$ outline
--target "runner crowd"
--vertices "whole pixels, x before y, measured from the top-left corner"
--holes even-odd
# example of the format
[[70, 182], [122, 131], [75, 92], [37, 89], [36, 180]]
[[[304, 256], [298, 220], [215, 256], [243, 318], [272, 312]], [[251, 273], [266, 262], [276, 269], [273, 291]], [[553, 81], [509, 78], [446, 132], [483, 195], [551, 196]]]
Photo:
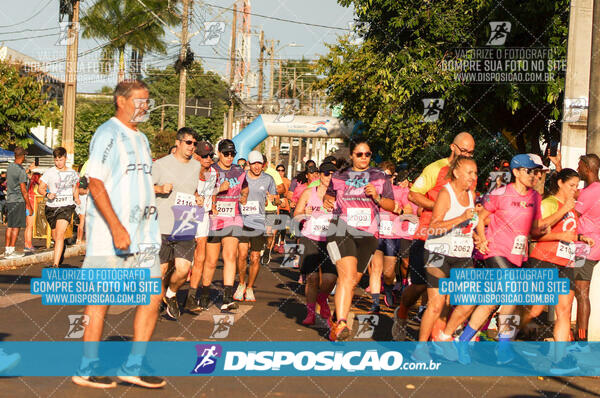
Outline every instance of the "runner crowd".
[[[473, 158], [478, 146], [467, 131], [455, 136], [447, 156], [427, 166], [413, 182], [406, 170], [397, 170], [392, 160], [373, 165], [373, 148], [364, 139], [351, 140], [349, 160], [328, 157], [319, 165], [307, 160], [304, 170], [290, 182], [283, 165], [274, 165], [257, 150], [234, 163], [237, 153], [233, 141], [224, 138], [214, 146], [188, 128], [178, 130], [172, 153], [153, 162], [146, 136], [137, 129], [149, 93], [144, 83], [137, 81], [121, 82], [114, 91], [116, 115], [98, 128], [91, 141], [89, 159], [82, 177], [65, 165], [66, 153], [62, 147], [54, 150], [55, 166], [40, 177], [39, 194], [47, 197], [46, 214], [55, 242], [54, 266], [59, 266], [65, 230], [74, 212], [85, 214], [87, 252], [83, 267], [134, 267], [137, 253], [154, 250], [156, 254], [147, 264], [153, 277], [163, 277], [163, 294], [152, 297], [151, 304], [138, 307], [134, 325], [134, 341], [150, 341], [161, 308], [175, 321], [186, 312], [197, 313], [216, 305], [223, 311], [234, 311], [241, 301], [254, 302], [261, 265], [269, 265], [273, 251], [293, 257], [288, 248], [299, 245], [299, 280], [305, 287], [306, 315], [301, 324], [314, 325], [320, 317], [328, 322], [330, 341], [349, 340], [348, 318], [359, 280], [367, 273], [371, 306], [369, 313], [378, 314], [384, 306], [393, 310], [392, 338], [398, 342], [409, 338], [409, 311], [420, 323], [417, 340], [434, 344], [418, 344], [412, 359], [420, 361], [430, 360], [429, 346], [437, 347], [448, 360], [470, 363], [469, 344], [437, 344], [493, 338], [485, 332], [491, 322], [497, 323], [497, 364], [506, 364], [516, 358], [509, 341], [528, 338], [533, 320], [541, 315], [546, 306], [486, 305], [449, 305], [448, 296], [440, 294], [439, 282], [457, 268], [553, 268], [570, 281], [569, 294], [559, 296], [552, 333], [555, 341], [577, 341], [576, 349], [585, 350], [590, 312], [589, 289], [593, 268], [600, 259], [600, 208], [599, 157], [591, 153], [580, 158], [577, 170], [562, 168], [560, 155], [549, 158], [556, 168], [552, 172], [536, 154], [519, 154], [501, 166], [511, 182], [498, 178], [484, 195], [476, 193], [478, 166]], [[22, 165], [26, 153], [17, 147], [15, 163], [8, 168], [6, 256], [13, 256], [18, 228], [24, 228], [32, 209], [27, 192], [27, 174]], [[139, 375], [144, 352], [132, 352], [118, 374], [120, 379], [151, 388], [163, 387], [162, 378]], [[75, 384], [107, 389], [117, 384], [109, 378], [96, 376], [97, 352], [85, 352]], [[84, 341], [101, 341], [106, 306], [88, 306], [89, 324], [85, 330]], [[567, 374], [578, 366], [569, 352], [556, 350], [552, 369], [558, 374]], [[223, 287], [215, 303], [213, 278], [220, 256], [223, 263]], [[190, 282], [185, 303], [177, 301], [177, 291]], [[571, 331], [572, 299], [577, 298], [576, 327]], [[332, 294], [335, 311], [329, 309]]]

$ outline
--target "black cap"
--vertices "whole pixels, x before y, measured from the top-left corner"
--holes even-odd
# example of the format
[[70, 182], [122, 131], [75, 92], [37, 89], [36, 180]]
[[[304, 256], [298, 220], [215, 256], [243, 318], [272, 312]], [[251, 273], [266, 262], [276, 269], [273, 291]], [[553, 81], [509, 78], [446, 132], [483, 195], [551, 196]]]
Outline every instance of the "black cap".
[[319, 172], [323, 173], [326, 172], [333, 172], [337, 171], [337, 169], [335, 165], [333, 163], [329, 162], [325, 162], [321, 164], [319, 168]]
[[197, 145], [195, 153], [200, 156], [206, 156], [212, 153], [213, 153], [213, 146], [207, 141], [199, 141]]
[[325, 157], [322, 164], [329, 163], [333, 163], [335, 166], [335, 164], [337, 161], [337, 159], [333, 156], [329, 156]]
[[219, 142], [218, 147], [219, 152], [223, 153], [224, 152], [231, 151], [235, 152], [235, 145], [232, 140], [228, 139], [224, 139]]
[[309, 166], [306, 170], [306, 173], [318, 173], [319, 171], [319, 169], [315, 166], [311, 166], [313, 165]]

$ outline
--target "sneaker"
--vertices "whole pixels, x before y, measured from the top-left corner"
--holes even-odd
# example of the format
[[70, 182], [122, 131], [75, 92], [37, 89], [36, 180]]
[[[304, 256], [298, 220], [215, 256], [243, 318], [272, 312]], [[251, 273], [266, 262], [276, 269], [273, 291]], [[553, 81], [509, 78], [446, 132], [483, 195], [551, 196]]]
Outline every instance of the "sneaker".
[[26, 254], [22, 253], [13, 252], [9, 254], [5, 253], [4, 258], [7, 259], [14, 259], [24, 257], [24, 255]]
[[117, 383], [110, 378], [105, 376], [96, 376], [89, 374], [94, 372], [99, 366], [99, 361], [95, 361], [90, 363], [87, 368], [83, 369], [79, 368], [76, 375], [72, 376], [72, 382], [80, 386], [102, 389], [115, 388]]
[[25, 253], [29, 254], [35, 252], [36, 249], [33, 247], [25, 247], [24, 250]]
[[265, 248], [263, 251], [262, 256], [261, 254], [260, 262], [263, 266], [267, 266], [271, 261], [271, 251], [269, 248]]
[[379, 314], [380, 312], [380, 306], [378, 305], [372, 305], [369, 311], [368, 310], [368, 314]]
[[211, 302], [210, 299], [211, 298], [207, 295], [201, 295], [199, 299], [199, 305], [202, 309], [203, 310], [208, 310], [209, 307]]
[[455, 345], [451, 339], [447, 341], [431, 341], [432, 346], [436, 351], [439, 355], [443, 356], [446, 360], [454, 362], [458, 361], [458, 352]]
[[320, 317], [325, 320], [329, 319], [331, 316], [331, 310], [329, 306], [328, 302], [326, 299], [322, 301], [318, 301], [319, 307], [320, 307], [319, 312]]
[[164, 304], [165, 302], [166, 307], [166, 311], [168, 315], [169, 316], [175, 320], [178, 320], [180, 316], [180, 311], [176, 296], [175, 296], [171, 298], [167, 298], [166, 295], [163, 299]]
[[391, 332], [392, 332], [392, 337], [394, 341], [405, 341], [407, 333], [407, 320], [398, 318], [398, 313], [399, 307], [394, 310], [394, 320]]
[[416, 347], [414, 352], [411, 354], [410, 358], [415, 362], [425, 362], [429, 363], [432, 359], [429, 353], [429, 350], [427, 346], [427, 343], [419, 343]]
[[192, 297], [191, 295], [188, 295], [184, 308], [186, 310], [189, 312], [193, 313], [197, 313], [202, 311], [203, 309], [199, 301], [196, 297]]
[[244, 295], [246, 291], [246, 284], [241, 284], [240, 282], [237, 287], [235, 292], [233, 296], [233, 299], [237, 301], [244, 301]]
[[350, 331], [345, 321], [339, 321], [341, 322], [334, 323], [331, 328], [330, 332], [329, 337], [331, 341], [347, 341], [350, 337]]
[[421, 322], [422, 318], [423, 315], [426, 309], [426, 306], [419, 306], [418, 311], [414, 318], [415, 321], [419, 323]]
[[245, 301], [251, 302], [255, 302], [256, 300], [254, 295], [253, 288], [249, 287], [247, 287], [245, 293]]
[[454, 344], [456, 348], [458, 356], [458, 362], [463, 365], [468, 365], [471, 363], [470, 350], [469, 345], [467, 342], [455, 341]]
[[10, 354], [6, 354], [3, 349], [0, 349], [0, 374], [10, 370], [17, 366], [21, 358], [20, 354], [16, 353]]
[[232, 297], [228, 297], [224, 296], [222, 305], [220, 306], [221, 311], [227, 311], [238, 308], [238, 304], [234, 301]]
[[514, 351], [511, 346], [505, 346], [505, 348], [500, 348], [500, 346], [498, 346], [495, 351], [496, 351], [497, 361], [496, 360], [497, 365], [503, 365], [507, 364], [511, 362], [515, 359], [516, 355]]
[[313, 325], [315, 324], [316, 319], [316, 315], [314, 311], [310, 310], [308, 310], [306, 318], [302, 321], [302, 324], [306, 326]]
[[560, 361], [552, 363], [550, 369], [550, 373], [561, 376], [561, 375], [565, 375], [576, 372], [580, 369], [577, 362], [573, 356], [569, 355], [565, 355]]
[[384, 289], [384, 295], [383, 297], [385, 305], [389, 308], [393, 308], [394, 306], [394, 297], [393, 290], [391, 289]]
[[123, 364], [117, 372], [117, 378], [121, 381], [147, 388], [160, 388], [166, 386], [166, 381], [160, 377], [152, 376], [143, 376], [139, 375], [141, 370], [141, 366], [137, 365], [127, 367]]

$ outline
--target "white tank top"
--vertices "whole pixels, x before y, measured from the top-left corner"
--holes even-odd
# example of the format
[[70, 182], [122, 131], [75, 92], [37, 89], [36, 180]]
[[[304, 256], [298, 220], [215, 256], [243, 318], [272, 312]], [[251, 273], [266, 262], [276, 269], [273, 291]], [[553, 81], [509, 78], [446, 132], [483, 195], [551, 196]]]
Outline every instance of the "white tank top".
[[[453, 257], [467, 258], [471, 257], [473, 249], [473, 238], [472, 240], [473, 231], [477, 224], [478, 219], [476, 215], [473, 218], [457, 225], [443, 234], [435, 235], [435, 231], [431, 231], [425, 243], [425, 248], [429, 251]], [[474, 208], [473, 194], [470, 190], [468, 191], [469, 201], [468, 207], [460, 204], [454, 191], [449, 182], [448, 183], [444, 186], [448, 192], [450, 197], [450, 207], [443, 219], [445, 221], [461, 216], [468, 208]]]

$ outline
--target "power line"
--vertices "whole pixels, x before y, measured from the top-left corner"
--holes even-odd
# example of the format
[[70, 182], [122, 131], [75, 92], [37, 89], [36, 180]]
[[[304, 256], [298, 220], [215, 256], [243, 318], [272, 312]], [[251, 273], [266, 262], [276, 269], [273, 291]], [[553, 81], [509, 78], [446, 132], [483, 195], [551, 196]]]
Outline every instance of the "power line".
[[[348, 28], [337, 27], [317, 24], [286, 19], [282, 18], [274, 17], [253, 13], [248, 13], [240, 10], [236, 13], [241, 13], [263, 18], [268, 19], [297, 24], [308, 26], [320, 27], [323, 28], [339, 30], [346, 31], [350, 31], [350, 29]], [[232, 8], [220, 6], [208, 3], [202, 3], [208, 6], [221, 9], [233, 11]]]
[[53, 27], [49, 28], [33, 29], [25, 29], [17, 31], [5, 32], [0, 32], [0, 35], [14, 34], [32, 31], [44, 31], [60, 29], [60, 27]]
[[31, 20], [38, 15], [50, 4], [55, 0], [49, 0], [47, 3], [34, 14], [30, 17], [20, 22], [9, 25], [0, 25], [0, 28], [12, 27], [15, 26], [20, 25]]
[[60, 34], [60, 32], [56, 32], [58, 33], [46, 34], [47, 35], [31, 36], [18, 38], [10, 39], [3, 39], [0, 41], [5, 42], [11, 42], [24, 40], [28, 40], [38, 38], [48, 37], [55, 36]]

